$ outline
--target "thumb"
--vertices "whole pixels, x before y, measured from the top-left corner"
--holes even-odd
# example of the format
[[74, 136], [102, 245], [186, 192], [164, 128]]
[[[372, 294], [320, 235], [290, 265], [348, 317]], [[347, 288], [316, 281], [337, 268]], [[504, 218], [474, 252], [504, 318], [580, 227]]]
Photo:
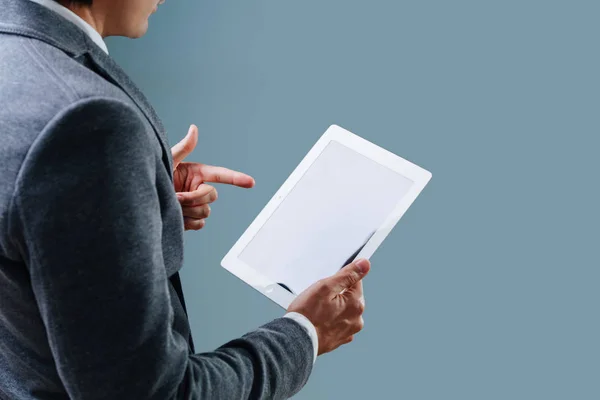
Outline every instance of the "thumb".
[[345, 290], [349, 289], [364, 278], [368, 273], [370, 269], [370, 262], [365, 259], [358, 259], [344, 267], [329, 279], [333, 289], [334, 294], [338, 294]]
[[188, 134], [178, 143], [171, 149], [172, 153], [173, 163], [174, 169], [195, 149], [198, 139], [198, 129], [195, 125], [191, 125], [189, 129]]

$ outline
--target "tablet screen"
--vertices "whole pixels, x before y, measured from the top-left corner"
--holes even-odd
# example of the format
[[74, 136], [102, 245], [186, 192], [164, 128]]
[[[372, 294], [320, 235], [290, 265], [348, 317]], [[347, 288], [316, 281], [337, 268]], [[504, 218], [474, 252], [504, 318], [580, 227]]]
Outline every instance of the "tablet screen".
[[334, 274], [353, 259], [390, 214], [413, 185], [413, 181], [335, 141], [331, 141], [241, 253], [239, 258], [254, 269], [291, 292], [297, 295], [318, 280]]

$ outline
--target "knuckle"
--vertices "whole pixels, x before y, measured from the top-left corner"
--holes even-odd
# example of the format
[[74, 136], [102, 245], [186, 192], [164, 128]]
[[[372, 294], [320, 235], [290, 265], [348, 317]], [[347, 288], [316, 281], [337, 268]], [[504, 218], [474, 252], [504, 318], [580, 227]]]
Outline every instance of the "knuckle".
[[343, 283], [344, 287], [349, 288], [353, 286], [354, 282], [353, 281], [353, 277], [349, 274], [347, 274], [343, 276]]
[[349, 288], [353, 286], [354, 284], [353, 276], [349, 275], [345, 277], [344, 282], [345, 287]]
[[359, 333], [364, 327], [364, 322], [361, 317], [360, 319], [353, 320], [349, 328], [350, 333], [355, 334]]
[[214, 186], [212, 190], [211, 196], [210, 196], [212, 201], [216, 201], [218, 198], [218, 192]]
[[358, 282], [360, 278], [357, 272], [353, 269], [352, 269], [347, 276], [349, 286], [352, 286]]
[[363, 314], [365, 310], [365, 306], [363, 302], [357, 299], [355, 307], [358, 313], [361, 315]]
[[360, 318], [359, 319], [357, 323], [357, 327], [358, 331], [360, 331], [364, 329], [364, 324], [365, 326], [364, 319], [362, 317]]
[[321, 280], [320, 282], [319, 280], [318, 286], [319, 292], [324, 293], [328, 293], [333, 291], [333, 285], [331, 281], [327, 280]]

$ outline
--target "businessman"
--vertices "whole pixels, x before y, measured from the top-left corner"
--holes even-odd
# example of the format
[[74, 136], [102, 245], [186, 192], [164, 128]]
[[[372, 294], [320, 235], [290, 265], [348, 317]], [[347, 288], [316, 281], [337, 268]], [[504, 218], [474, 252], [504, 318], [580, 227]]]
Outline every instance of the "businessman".
[[110, 57], [102, 38], [113, 35], [137, 38], [147, 32], [149, 16], [157, 10], [159, 0], [0, 0], [0, 399], [112, 399], [284, 399], [296, 394], [308, 380], [316, 357], [349, 342], [363, 327], [364, 300], [361, 281], [371, 268], [367, 260], [357, 260], [300, 294], [284, 315], [235, 340], [231, 340], [213, 352], [195, 354], [179, 275], [183, 254], [183, 231], [201, 229], [217, 196], [211, 181], [250, 188], [255, 180], [234, 170], [183, 161], [196, 145], [199, 135], [194, 125], [182, 141], [170, 149], [163, 126], [147, 100]]

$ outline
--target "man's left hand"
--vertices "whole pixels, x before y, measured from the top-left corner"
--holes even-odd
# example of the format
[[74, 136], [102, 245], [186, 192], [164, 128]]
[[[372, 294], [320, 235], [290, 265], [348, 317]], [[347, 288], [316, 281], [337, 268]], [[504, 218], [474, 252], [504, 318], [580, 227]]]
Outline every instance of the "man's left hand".
[[254, 179], [248, 175], [225, 168], [196, 163], [182, 162], [195, 148], [198, 140], [198, 128], [192, 124], [186, 137], [171, 149], [172, 153], [174, 169], [173, 175], [175, 192], [182, 207], [184, 219], [184, 226], [186, 230], [198, 230], [203, 228], [211, 211], [210, 204], [217, 199], [217, 190], [212, 186], [205, 182], [228, 184], [251, 189], [255, 183]]

